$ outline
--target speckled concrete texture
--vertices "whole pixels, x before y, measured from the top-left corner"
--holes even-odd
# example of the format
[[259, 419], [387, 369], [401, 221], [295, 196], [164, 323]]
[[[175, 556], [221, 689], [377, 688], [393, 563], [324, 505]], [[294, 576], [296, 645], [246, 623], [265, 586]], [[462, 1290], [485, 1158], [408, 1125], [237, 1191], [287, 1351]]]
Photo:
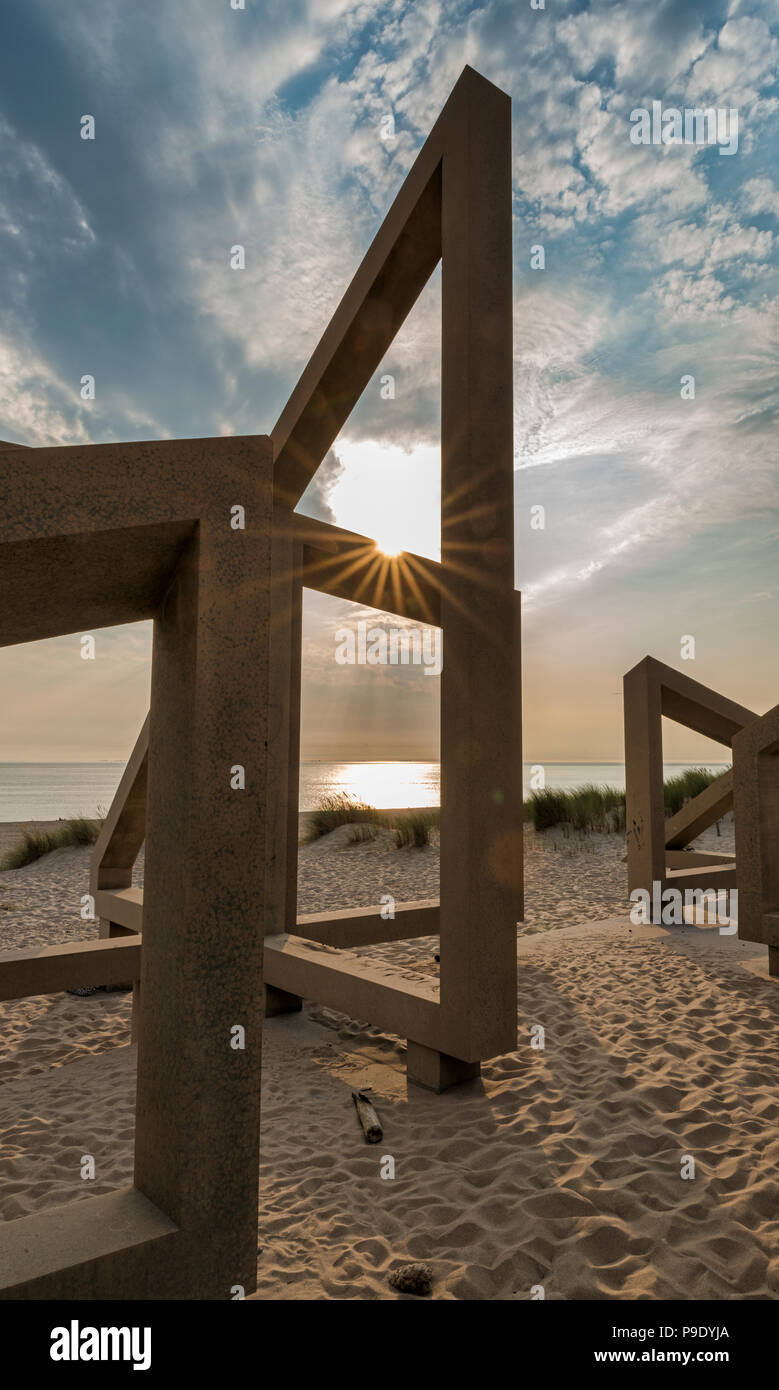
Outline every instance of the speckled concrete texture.
[[[261, 1048], [262, 956], [272, 473], [271, 441], [254, 437], [3, 451], [0, 463], [0, 638], [3, 645], [150, 617], [155, 619], [150, 735], [145, 900], [138, 1061], [135, 1188], [61, 1208], [54, 1219], [31, 1217], [7, 1225], [0, 1262], [0, 1284], [6, 1297], [176, 1297], [229, 1299], [234, 1286], [255, 1287]], [[245, 508], [244, 528], [231, 525], [235, 506]], [[233, 789], [235, 767], [243, 768], [243, 786]]]
[[736, 850], [739, 878], [738, 934], [741, 939], [765, 943], [768, 947], [770, 975], [779, 976], [779, 706], [775, 706], [734, 737], [734, 804], [736, 827]]

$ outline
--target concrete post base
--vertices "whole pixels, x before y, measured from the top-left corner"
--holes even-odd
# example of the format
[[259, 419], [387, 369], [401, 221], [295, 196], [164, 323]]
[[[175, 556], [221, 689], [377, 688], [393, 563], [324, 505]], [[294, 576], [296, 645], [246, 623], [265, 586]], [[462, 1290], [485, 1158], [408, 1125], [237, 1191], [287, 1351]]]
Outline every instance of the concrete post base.
[[407, 1080], [437, 1093], [480, 1076], [481, 1062], [466, 1062], [408, 1039], [407, 1048]]
[[271, 985], [265, 985], [265, 1006], [264, 1015], [266, 1019], [280, 1015], [300, 1011], [302, 1007], [302, 997]]

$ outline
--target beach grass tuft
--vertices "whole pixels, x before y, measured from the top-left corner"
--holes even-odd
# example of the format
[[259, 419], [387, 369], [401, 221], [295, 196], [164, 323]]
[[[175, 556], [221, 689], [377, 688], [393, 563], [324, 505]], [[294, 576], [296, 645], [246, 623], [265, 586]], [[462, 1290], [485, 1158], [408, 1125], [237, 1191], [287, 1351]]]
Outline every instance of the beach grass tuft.
[[440, 824], [440, 814], [435, 810], [425, 812], [413, 812], [398, 817], [393, 829], [396, 848], [400, 849], [409, 847], [422, 848], [430, 844], [431, 830]]
[[687, 769], [685, 772], [664, 781], [664, 799], [666, 816], [668, 817], [677, 813], [687, 801], [693, 798], [708, 787], [721, 774], [714, 774], [701, 767]]
[[[624, 832], [626, 821], [626, 792], [603, 786], [588, 784], [567, 791], [548, 789], [534, 792], [524, 803], [525, 819], [532, 821], [536, 831], [543, 831], [558, 825], [569, 825], [581, 832]], [[665, 817], [676, 814], [686, 802], [696, 796], [721, 775], [698, 766], [666, 780], [664, 784]]]
[[421, 847], [430, 843], [430, 832], [440, 824], [440, 813], [437, 808], [394, 812], [381, 810], [357, 799], [346, 792], [324, 796], [310, 816], [305, 835], [305, 843], [310, 843], [329, 833], [340, 825], [349, 824], [352, 828], [347, 841], [350, 846], [374, 841], [379, 827], [393, 830], [397, 848], [412, 846]]
[[378, 823], [378, 812], [375, 808], [347, 793], [337, 793], [324, 796], [312, 813], [306, 832], [305, 841], [309, 843], [329, 833], [341, 825], [352, 824]]
[[59, 848], [90, 845], [96, 842], [102, 828], [103, 820], [77, 816], [64, 820], [53, 830], [47, 831], [32, 827], [25, 828], [19, 843], [11, 848], [0, 861], [0, 873], [20, 868]]
[[361, 822], [351, 826], [348, 837], [348, 845], [357, 845], [372, 842], [376, 840], [378, 829], [377, 825], [371, 823]]

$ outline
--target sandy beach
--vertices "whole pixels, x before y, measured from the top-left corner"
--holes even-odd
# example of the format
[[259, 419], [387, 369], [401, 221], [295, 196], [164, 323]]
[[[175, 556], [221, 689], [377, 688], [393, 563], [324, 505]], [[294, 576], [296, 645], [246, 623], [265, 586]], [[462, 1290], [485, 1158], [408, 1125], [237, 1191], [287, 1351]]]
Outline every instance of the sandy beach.
[[[768, 1299], [779, 1295], [779, 1202], [776, 1073], [777, 986], [767, 975], [766, 951], [710, 927], [661, 928], [632, 926], [627, 912], [623, 838], [526, 830], [526, 920], [518, 928], [518, 1050], [483, 1065], [481, 1079], [438, 1097], [406, 1083], [403, 1041], [312, 1003], [299, 1014], [269, 1020], [265, 1026], [258, 1294], [261, 1299], [368, 1299], [401, 1297], [387, 1285], [391, 1269], [412, 1259], [431, 1263], [437, 1299], [530, 1299], [541, 1285], [548, 1299]], [[82, 1000], [66, 993], [0, 1005], [0, 1219], [8, 1220], [119, 1186], [132, 1177], [135, 1048], [129, 1045], [130, 995], [100, 992]], [[300, 850], [300, 912], [368, 904], [387, 891], [403, 902], [437, 894], [438, 848], [396, 850], [385, 831], [373, 843], [352, 846], [345, 827]], [[97, 934], [80, 916], [81, 895], [88, 890], [89, 849], [65, 849], [0, 877], [0, 951]], [[435, 977], [436, 938], [365, 948], [409, 971]], [[365, 1145], [350, 1096], [356, 1087], [370, 1092], [385, 1130], [380, 1146]], [[79, 1176], [84, 1153], [95, 1157], [95, 1181]], [[726, 822], [716, 848], [732, 848], [732, 822]], [[379, 1176], [384, 1157], [394, 1158], [395, 1178]], [[543, 1051], [530, 1045], [539, 1024], [545, 1031]], [[0, 852], [18, 832], [2, 826]], [[695, 1176], [681, 1176], [692, 1156]]]

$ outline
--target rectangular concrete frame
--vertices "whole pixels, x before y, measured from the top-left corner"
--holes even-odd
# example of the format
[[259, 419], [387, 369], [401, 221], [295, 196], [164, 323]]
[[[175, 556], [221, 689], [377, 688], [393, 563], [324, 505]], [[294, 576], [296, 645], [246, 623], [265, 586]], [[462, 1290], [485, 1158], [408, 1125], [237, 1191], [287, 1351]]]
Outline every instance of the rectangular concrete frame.
[[[466, 67], [273, 431], [275, 492], [271, 664], [270, 824], [266, 936], [266, 983], [288, 998], [304, 994], [409, 1038], [408, 1075], [436, 1089], [474, 1075], [481, 1060], [516, 1048], [516, 922], [522, 915], [522, 812], [519, 605], [514, 589], [513, 526], [513, 414], [510, 101], [504, 93]], [[441, 684], [441, 790], [440, 1003], [432, 986], [410, 987], [400, 975], [316, 950], [300, 939], [296, 915], [301, 595], [304, 584], [423, 621], [441, 623], [446, 653]], [[406, 555], [390, 560], [371, 542], [292, 513], [439, 260], [442, 264], [442, 556], [440, 565]]]
[[[148, 823], [143, 947], [135, 937], [78, 944], [0, 963], [0, 992], [60, 988], [75, 968], [88, 979], [134, 978], [142, 955], [134, 1187], [3, 1224], [0, 1295], [5, 1298], [231, 1298], [236, 1285], [255, 1288], [261, 1046], [262, 945], [257, 928], [263, 913], [272, 461], [269, 439], [256, 437], [15, 450], [0, 453], [0, 643], [8, 645], [150, 618], [155, 619], [148, 770]], [[231, 767], [245, 766], [245, 791], [231, 790]], [[245, 530], [231, 528], [231, 507], [245, 507]], [[246, 1030], [244, 1048], [231, 1047], [235, 1024]]]
[[653, 881], [661, 883], [661, 892], [667, 888], [713, 890], [737, 887], [736, 861], [732, 855], [684, 852], [682, 848], [727, 811], [733, 804], [732, 772], [727, 772], [673, 817], [665, 822], [662, 743], [662, 716], [669, 718], [730, 748], [737, 733], [756, 718], [754, 713], [648, 655], [624, 676], [624, 695], [628, 892], [643, 888], [651, 894]]
[[779, 976], [779, 704], [754, 721], [734, 738], [734, 798], [737, 862], [739, 866], [739, 901], [738, 934], [741, 939], [767, 944], [770, 976]]

